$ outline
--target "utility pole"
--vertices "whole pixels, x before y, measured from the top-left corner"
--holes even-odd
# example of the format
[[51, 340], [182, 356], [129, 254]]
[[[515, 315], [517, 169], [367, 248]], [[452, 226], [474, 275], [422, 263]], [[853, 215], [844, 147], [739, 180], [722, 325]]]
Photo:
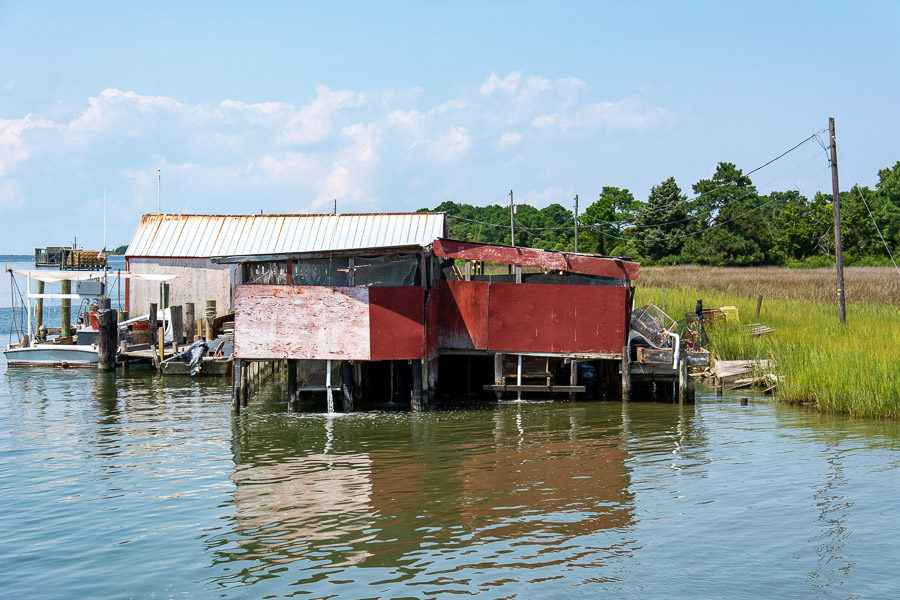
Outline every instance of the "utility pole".
[[841, 324], [846, 323], [845, 296], [840, 221], [840, 207], [835, 127], [834, 119], [832, 116], [829, 120], [829, 131], [833, 195], [835, 250], [839, 311], [839, 320]]
[[514, 217], [514, 207], [513, 190], [510, 190], [509, 194], [510, 198], [510, 215], [511, 237], [511, 246], [515, 247]]
[[576, 254], [578, 251], [578, 196], [576, 193], [575, 197], [574, 224], [575, 244], [574, 242], [575, 249]]
[[162, 169], [158, 168], [158, 214], [161, 214], [160, 190], [161, 188], [161, 170]]

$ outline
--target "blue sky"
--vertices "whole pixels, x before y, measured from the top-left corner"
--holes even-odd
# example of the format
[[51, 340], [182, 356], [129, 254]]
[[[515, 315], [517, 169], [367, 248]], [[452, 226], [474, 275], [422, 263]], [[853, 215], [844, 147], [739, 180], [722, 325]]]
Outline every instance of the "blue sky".
[[[530, 2], [128, 3], [32, 3], [0, 0], [0, 253], [29, 252], [36, 246], [68, 244], [76, 235], [80, 246], [99, 249], [103, 244], [103, 193], [107, 195], [107, 245], [128, 243], [141, 214], [157, 211], [157, 169], [161, 169], [161, 211], [189, 213], [330, 212], [337, 198], [339, 212], [388, 212], [433, 207], [446, 200], [482, 205], [508, 201], [508, 194], [540, 207], [555, 202], [571, 207], [575, 193], [586, 207], [607, 184], [628, 189], [644, 200], [652, 187], [672, 175], [685, 192], [726, 160], [749, 172], [827, 125], [828, 116], [836, 118], [842, 188], [877, 183], [877, 171], [900, 161], [898, 2]], [[809, 195], [831, 188], [825, 153], [811, 142], [753, 177], [760, 191], [799, 189]]]

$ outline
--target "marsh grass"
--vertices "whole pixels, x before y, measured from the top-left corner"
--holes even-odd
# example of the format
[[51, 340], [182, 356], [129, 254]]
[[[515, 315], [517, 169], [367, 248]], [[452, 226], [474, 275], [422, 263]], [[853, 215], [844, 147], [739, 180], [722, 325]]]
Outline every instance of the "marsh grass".
[[[665, 267], [641, 267], [639, 287], [699, 290], [755, 299], [761, 293], [765, 303], [771, 300], [793, 300], [805, 302], [837, 303], [836, 275], [834, 268], [792, 269], [776, 267], [728, 268], [684, 265]], [[850, 304], [867, 304], [900, 306], [900, 274], [893, 267], [846, 267], [844, 273], [846, 302]]]
[[[704, 307], [737, 306], [741, 323], [732, 322], [713, 326], [708, 330], [710, 351], [717, 359], [769, 359], [775, 362], [777, 373], [782, 376], [777, 392], [778, 399], [790, 403], [813, 404], [823, 411], [870, 417], [900, 418], [900, 309], [897, 305], [898, 300], [868, 304], [847, 303], [847, 324], [842, 326], [838, 321], [836, 303], [806, 302], [793, 299], [769, 299], [764, 301], [759, 318], [755, 316], [756, 294], [747, 290], [765, 289], [769, 282], [740, 287], [745, 294], [712, 290], [723, 283], [711, 275], [708, 286], [686, 289], [666, 288], [666, 312], [677, 319], [694, 310], [697, 299], [703, 298]], [[636, 303], [640, 305], [650, 300], [662, 307], [662, 287], [649, 287], [645, 284], [637, 286]], [[775, 329], [773, 333], [757, 337], [745, 335], [742, 325], [759, 322]], [[799, 289], [791, 293], [800, 296]]]

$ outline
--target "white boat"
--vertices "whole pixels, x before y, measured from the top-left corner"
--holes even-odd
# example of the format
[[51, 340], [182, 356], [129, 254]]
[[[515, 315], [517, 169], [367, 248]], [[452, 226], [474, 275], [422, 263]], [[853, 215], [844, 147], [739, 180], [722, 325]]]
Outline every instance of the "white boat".
[[[32, 305], [28, 313], [28, 321], [25, 335], [15, 344], [9, 345], [3, 352], [9, 367], [80, 367], [95, 366], [99, 361], [99, 354], [97, 346], [94, 342], [96, 329], [87, 325], [77, 330], [74, 344], [58, 344], [53, 341], [36, 341], [35, 333], [32, 329]], [[85, 281], [106, 279], [106, 272], [89, 272], [46, 270], [37, 270], [27, 271], [9, 269], [10, 275], [17, 274], [27, 278], [28, 300], [40, 298], [79, 300], [95, 298], [99, 295], [30, 293], [31, 278], [49, 283], [65, 280]], [[126, 278], [144, 279], [162, 282], [174, 278], [174, 275], [156, 274], [139, 274], [127, 272], [117, 272], [117, 277]]]
[[88, 345], [66, 344], [39, 343], [17, 348], [12, 345], [3, 351], [8, 367], [58, 367], [63, 368], [96, 366], [98, 362], [98, 350], [95, 344]]

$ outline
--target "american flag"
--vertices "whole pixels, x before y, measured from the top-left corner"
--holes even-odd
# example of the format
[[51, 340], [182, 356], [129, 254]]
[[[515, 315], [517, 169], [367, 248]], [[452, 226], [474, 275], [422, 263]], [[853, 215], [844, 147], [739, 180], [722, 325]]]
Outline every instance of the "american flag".
[[97, 259], [100, 260], [106, 260], [107, 256], [106, 249], [105, 245], [104, 247], [97, 255]]

